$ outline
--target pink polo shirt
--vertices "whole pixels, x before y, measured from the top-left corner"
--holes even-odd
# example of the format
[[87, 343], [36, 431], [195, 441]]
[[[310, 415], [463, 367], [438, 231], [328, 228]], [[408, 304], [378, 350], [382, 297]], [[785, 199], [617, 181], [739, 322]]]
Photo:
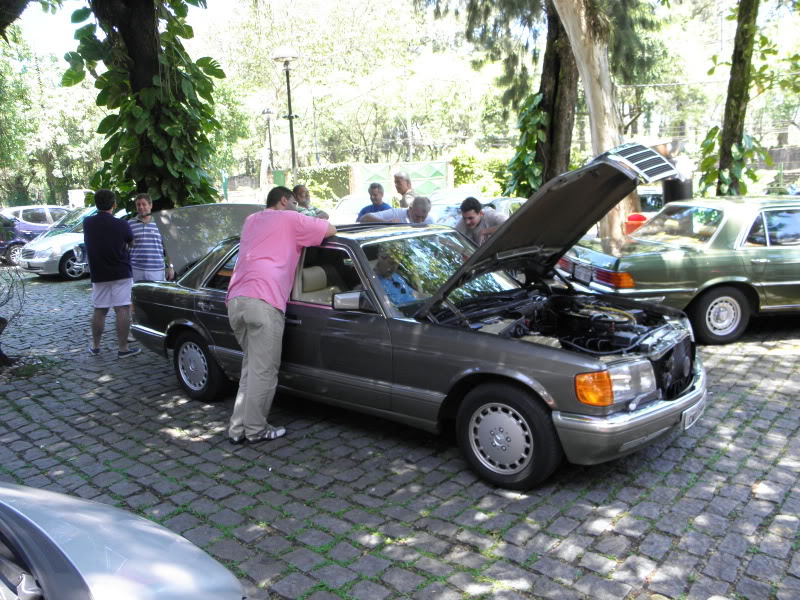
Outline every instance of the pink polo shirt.
[[328, 221], [305, 216], [293, 210], [281, 210], [267, 209], [247, 216], [242, 232], [238, 257], [227, 294], [226, 301], [239, 296], [243, 296], [260, 299], [284, 312], [294, 281], [294, 277], [303, 247], [319, 245], [323, 240], [328, 228]]

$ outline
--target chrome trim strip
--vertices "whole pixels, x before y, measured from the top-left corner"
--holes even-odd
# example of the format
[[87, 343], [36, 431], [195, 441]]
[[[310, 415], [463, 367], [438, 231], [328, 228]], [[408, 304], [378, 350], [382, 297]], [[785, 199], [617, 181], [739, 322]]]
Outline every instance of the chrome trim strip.
[[777, 305], [761, 306], [759, 310], [763, 312], [768, 311], [777, 311], [796, 310], [800, 307], [797, 303], [793, 305]]
[[215, 345], [209, 345], [209, 350], [216, 354], [228, 357], [232, 359], [236, 359], [243, 360], [244, 355], [244, 351], [235, 350]]
[[444, 401], [445, 395], [441, 393], [409, 386], [391, 385], [391, 392], [393, 396], [396, 395], [413, 398], [421, 401], [438, 404]]
[[163, 339], [164, 339], [168, 336], [166, 334], [156, 330], [134, 323], [131, 323], [131, 330], [135, 330], [144, 334]]

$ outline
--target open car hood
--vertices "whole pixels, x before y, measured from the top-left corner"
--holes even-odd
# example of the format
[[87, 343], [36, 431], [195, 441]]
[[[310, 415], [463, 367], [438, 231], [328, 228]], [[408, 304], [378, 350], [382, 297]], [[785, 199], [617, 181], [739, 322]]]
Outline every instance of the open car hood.
[[153, 220], [158, 226], [168, 258], [174, 266], [176, 273], [182, 273], [185, 267], [206, 255], [217, 243], [229, 237], [241, 235], [245, 219], [250, 215], [265, 209], [264, 204], [245, 204], [222, 203], [195, 205], [160, 211], [153, 214]]
[[599, 156], [586, 166], [556, 177], [545, 184], [482, 245], [469, 258], [462, 266], [417, 312], [416, 317], [424, 317], [455, 289], [472, 279], [485, 273], [500, 270], [523, 270], [543, 277], [554, 268], [559, 259], [599, 220], [636, 188], [640, 181], [651, 182], [677, 176], [677, 172], [669, 161], [654, 150], [639, 144], [629, 143], [615, 148]]

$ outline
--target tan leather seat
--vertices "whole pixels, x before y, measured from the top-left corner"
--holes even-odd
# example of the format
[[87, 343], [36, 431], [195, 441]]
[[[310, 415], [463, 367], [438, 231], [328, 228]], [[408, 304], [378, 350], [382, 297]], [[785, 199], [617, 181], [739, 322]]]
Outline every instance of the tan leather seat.
[[327, 276], [323, 268], [319, 266], [313, 266], [302, 269], [302, 289], [299, 300], [306, 302], [331, 306], [333, 294], [340, 292], [342, 290], [337, 286], [328, 286]]

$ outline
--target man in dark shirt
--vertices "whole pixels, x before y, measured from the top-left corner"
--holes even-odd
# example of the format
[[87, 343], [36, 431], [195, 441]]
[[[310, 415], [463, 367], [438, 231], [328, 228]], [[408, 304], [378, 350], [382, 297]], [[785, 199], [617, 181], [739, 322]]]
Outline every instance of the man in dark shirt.
[[95, 193], [95, 203], [98, 213], [84, 219], [84, 237], [92, 284], [92, 297], [94, 309], [91, 325], [92, 345], [89, 349], [89, 353], [94, 356], [100, 354], [100, 342], [109, 308], [114, 308], [116, 319], [116, 329], [118, 344], [118, 357], [123, 358], [140, 353], [140, 348], [128, 348], [128, 336], [130, 329], [130, 311], [132, 279], [129, 251], [129, 247], [133, 240], [132, 231], [128, 222], [113, 217], [116, 201], [114, 192], [102, 188]]

